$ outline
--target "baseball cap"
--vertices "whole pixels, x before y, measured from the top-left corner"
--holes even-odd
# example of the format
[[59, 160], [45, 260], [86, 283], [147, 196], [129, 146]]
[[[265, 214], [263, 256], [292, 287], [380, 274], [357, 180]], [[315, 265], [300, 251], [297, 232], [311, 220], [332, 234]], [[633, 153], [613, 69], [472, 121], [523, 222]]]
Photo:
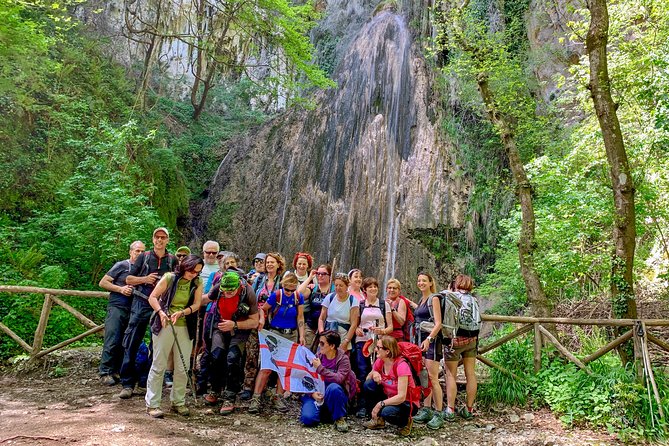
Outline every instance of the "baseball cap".
[[265, 260], [266, 256], [266, 254], [261, 252], [255, 255], [253, 260], [259, 259], [261, 260]]
[[220, 284], [220, 289], [223, 291], [232, 291], [237, 290], [240, 286], [240, 277], [238, 273], [232, 271], [228, 271], [221, 277]]
[[169, 238], [169, 232], [167, 228], [163, 227], [158, 227], [160, 228], [156, 228], [153, 232], [153, 236], [155, 236], [157, 232], [163, 231]]

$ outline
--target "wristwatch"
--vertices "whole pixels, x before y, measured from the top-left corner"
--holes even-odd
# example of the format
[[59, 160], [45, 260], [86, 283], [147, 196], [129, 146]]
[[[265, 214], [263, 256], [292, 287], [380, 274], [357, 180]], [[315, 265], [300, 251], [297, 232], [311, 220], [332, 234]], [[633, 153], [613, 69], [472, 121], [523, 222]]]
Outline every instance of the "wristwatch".
[[234, 321], [233, 329], [237, 330], [238, 328], [238, 326], [237, 321]]
[[380, 404], [381, 409], [383, 409], [386, 405], [384, 401], [381, 401]]
[[427, 339], [429, 343], [430, 343], [434, 342], [434, 338], [433, 338], [430, 336], [429, 336], [425, 339]]

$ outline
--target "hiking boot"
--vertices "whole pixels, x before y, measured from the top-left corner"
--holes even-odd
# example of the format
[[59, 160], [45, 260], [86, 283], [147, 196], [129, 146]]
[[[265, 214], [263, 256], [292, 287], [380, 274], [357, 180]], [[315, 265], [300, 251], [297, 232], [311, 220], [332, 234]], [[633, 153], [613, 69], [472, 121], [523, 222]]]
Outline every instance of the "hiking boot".
[[138, 385], [137, 384], [136, 390], [138, 394], [146, 394], [147, 388], [142, 386]]
[[164, 416], [164, 412], [159, 408], [153, 408], [147, 407], [146, 410], [148, 415], [149, 415], [154, 418], [163, 418]]
[[474, 415], [470, 409], [465, 406], [462, 406], [458, 411], [458, 415], [463, 418], [463, 419], [468, 420], [474, 417]]
[[189, 408], [184, 405], [172, 405], [172, 411], [177, 413], [178, 415], [186, 417], [190, 415], [190, 412]]
[[364, 427], [368, 429], [375, 430], [381, 429], [385, 428], [385, 422], [383, 418], [379, 417], [376, 419], [371, 419], [363, 424]]
[[441, 412], [439, 411], [434, 411], [432, 419], [426, 424], [429, 429], [436, 430], [442, 427], [444, 423], [443, 417]]
[[248, 408], [248, 412], [252, 414], [257, 414], [260, 412], [261, 404], [261, 396], [259, 395], [253, 395], [251, 399], [250, 398], [250, 403]]
[[112, 375], [101, 375], [99, 379], [101, 384], [107, 386], [112, 386], [116, 384], [116, 380], [114, 379]]
[[234, 402], [236, 400], [236, 396], [237, 396], [236, 392], [225, 390], [222, 395], [223, 400], [230, 401]]
[[222, 405], [220, 409], [220, 414], [223, 415], [228, 415], [233, 413], [235, 408], [234, 403], [235, 402], [225, 399], [227, 400], [224, 400]]
[[240, 393], [239, 396], [240, 400], [246, 401], [251, 399], [253, 395], [253, 393], [252, 391], [247, 389], [243, 389]]
[[451, 408], [448, 407], [442, 411], [442, 419], [445, 421], [450, 422], [454, 422], [455, 420], [455, 414]]
[[334, 426], [335, 424], [335, 428], [338, 432], [345, 433], [349, 431], [349, 427], [345, 419], [343, 417], [335, 421]]
[[217, 404], [219, 399], [218, 394], [214, 393], [210, 393], [206, 395], [205, 395], [204, 399], [205, 405], [207, 405], [212, 406]]
[[367, 411], [365, 407], [361, 407], [356, 413], [356, 417], [362, 419], [367, 418]]
[[281, 413], [285, 413], [289, 411], [290, 407], [288, 399], [282, 396], [277, 396], [275, 400], [275, 409]]
[[421, 407], [413, 418], [413, 420], [417, 423], [426, 423], [430, 421], [433, 417], [433, 410], [427, 407]]
[[133, 393], [133, 388], [129, 387], [124, 387], [118, 395], [119, 398], [124, 399], [128, 399], [132, 397]]
[[410, 416], [407, 424], [398, 431], [398, 435], [401, 436], [405, 437], [410, 435], [411, 433], [412, 426], [413, 422], [413, 420]]

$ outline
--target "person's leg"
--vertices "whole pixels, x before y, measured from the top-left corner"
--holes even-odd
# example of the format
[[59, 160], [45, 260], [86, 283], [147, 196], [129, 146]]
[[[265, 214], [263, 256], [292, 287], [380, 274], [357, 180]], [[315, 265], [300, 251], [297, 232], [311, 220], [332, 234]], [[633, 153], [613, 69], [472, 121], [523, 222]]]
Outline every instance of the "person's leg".
[[147, 381], [147, 389], [145, 397], [146, 406], [149, 408], [160, 408], [162, 396], [162, 392], [164, 372], [167, 364], [168, 357], [174, 343], [174, 337], [172, 332], [168, 327], [162, 329], [158, 335], [153, 335], [153, 360]]
[[335, 421], [345, 417], [347, 413], [348, 398], [344, 389], [339, 384], [331, 383], [327, 385], [324, 395], [324, 404], [327, 408], [328, 413], [330, 414], [333, 421]]
[[399, 405], [386, 406], [380, 411], [380, 415], [385, 421], [390, 423], [399, 427], [403, 427], [407, 425], [409, 421], [410, 413], [410, 404], [406, 402]]
[[306, 394], [302, 397], [302, 406], [300, 416], [300, 422], [306, 426], [309, 427], [315, 426], [320, 423], [320, 407], [315, 405], [315, 401], [310, 395]]
[[[120, 365], [118, 359], [120, 355], [122, 360], [122, 341], [124, 332], [126, 328], [123, 323], [127, 326], [127, 316], [128, 310], [123, 308], [112, 305], [108, 305], [105, 321], [105, 327], [104, 340], [99, 369], [99, 375], [102, 376], [116, 374], [120, 371]], [[125, 318], [122, 316], [126, 314]]]
[[252, 330], [247, 341], [246, 349], [245, 376], [243, 385], [243, 389], [254, 390], [256, 378], [258, 374], [259, 352], [259, 343], [257, 330]]
[[124, 334], [123, 342], [124, 352], [123, 362], [120, 371], [122, 387], [132, 389], [138, 380], [137, 372], [135, 366], [137, 352], [146, 332], [150, 317], [153, 311], [147, 302], [140, 298], [133, 298], [132, 307], [128, 326]]
[[426, 399], [425, 406], [429, 407], [429, 403], [434, 402], [434, 408], [440, 412], [443, 408], [443, 392], [441, 386], [439, 382], [440, 361], [426, 360], [426, 364], [431, 385], [432, 391], [430, 395]]
[[[174, 326], [176, 334], [176, 339], [172, 347], [172, 351], [174, 356], [174, 373], [173, 384], [170, 396], [172, 406], [184, 406], [186, 390], [188, 379], [188, 359], [191, 355], [193, 344], [189, 337], [188, 330], [186, 326]], [[179, 353], [179, 346], [181, 351]], [[167, 328], [171, 331], [171, 328]]]
[[457, 393], [457, 385], [456, 381], [458, 361], [456, 360], [445, 361], [445, 365], [446, 395], [446, 402], [448, 408], [454, 409]]
[[363, 387], [363, 391], [367, 413], [371, 414], [374, 407], [379, 401], [386, 399], [386, 397], [382, 386], [370, 379], [365, 381]]
[[245, 342], [240, 342], [237, 340], [233, 339], [230, 346], [227, 357], [227, 374], [226, 391], [237, 393], [241, 390], [241, 377], [243, 374], [243, 367], [242, 362], [244, 355]]
[[223, 388], [228, 373], [227, 366], [227, 357], [228, 351], [225, 349], [224, 334], [217, 330], [213, 332], [208, 361], [209, 382], [210, 381], [212, 394], [218, 396]]
[[469, 411], [471, 412], [473, 406], [475, 401], [477, 390], [477, 380], [475, 372], [476, 357], [466, 356], [463, 359], [464, 364], [464, 368], [466, 379], [466, 404]]

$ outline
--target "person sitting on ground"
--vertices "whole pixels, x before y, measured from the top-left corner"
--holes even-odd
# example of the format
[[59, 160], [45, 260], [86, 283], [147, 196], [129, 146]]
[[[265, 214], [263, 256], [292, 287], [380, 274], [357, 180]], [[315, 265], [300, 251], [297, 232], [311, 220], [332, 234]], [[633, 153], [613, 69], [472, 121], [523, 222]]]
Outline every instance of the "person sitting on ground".
[[236, 395], [241, 390], [241, 380], [243, 376], [243, 354], [250, 331], [258, 326], [258, 311], [255, 294], [237, 272], [227, 271], [209, 293], [213, 305], [207, 313], [204, 325], [204, 336], [206, 349], [209, 353], [209, 363], [207, 369], [212, 390], [205, 398], [205, 404], [216, 405], [223, 389], [223, 403], [220, 409], [220, 414], [227, 415], [234, 411]]
[[363, 386], [363, 392], [367, 407], [367, 411], [371, 414], [371, 419], [363, 425], [369, 429], [381, 429], [385, 427], [386, 421], [400, 427], [399, 435], [407, 436], [411, 433], [412, 421], [412, 416], [416, 411], [416, 406], [410, 402], [411, 389], [415, 387], [415, 384], [410, 366], [401, 355], [397, 339], [392, 336], [386, 335], [376, 341], [375, 349], [377, 358], [369, 375]]
[[162, 418], [164, 414], [160, 408], [164, 375], [170, 351], [174, 354], [175, 361], [173, 384], [170, 397], [172, 410], [185, 417], [190, 413], [185, 404], [186, 385], [188, 380], [188, 363], [191, 355], [197, 322], [197, 311], [200, 306], [203, 289], [203, 281], [199, 276], [205, 263], [199, 256], [189, 255], [177, 268], [177, 272], [164, 274], [150, 295], [148, 302], [154, 312], [151, 326], [153, 346], [153, 360], [148, 378], [145, 399], [148, 414], [155, 418]]
[[126, 278], [129, 274], [133, 264], [140, 254], [145, 251], [145, 244], [140, 241], [134, 241], [129, 248], [129, 259], [118, 262], [107, 272], [99, 282], [99, 286], [110, 292], [105, 323], [105, 331], [103, 348], [99, 368], [100, 382], [107, 386], [115, 385], [120, 379], [120, 371], [124, 353], [122, 342], [124, 334], [128, 324], [131, 308], [133, 287], [126, 284]]
[[334, 279], [335, 292], [328, 295], [323, 301], [319, 323], [319, 333], [329, 330], [334, 330], [338, 332], [342, 338], [341, 348], [348, 354], [353, 347], [355, 334], [359, 321], [359, 302], [352, 296], [348, 292], [349, 281], [347, 273], [337, 273]]
[[[296, 292], [298, 280], [295, 274], [288, 272], [281, 281], [281, 288], [271, 294], [263, 306], [263, 310], [266, 314], [266, 319], [270, 321], [268, 330], [295, 343], [304, 344], [304, 316], [303, 312], [304, 298]], [[261, 396], [273, 371], [264, 369], [259, 372], [255, 383], [254, 394], [248, 409], [250, 414], [260, 412]], [[284, 393], [281, 382], [277, 380], [277, 392], [275, 402], [275, 408], [280, 412], [287, 412], [290, 407], [287, 398], [291, 394], [288, 392]]]
[[316, 392], [302, 396], [302, 406], [300, 420], [306, 427], [312, 427], [324, 421], [333, 421], [337, 431], [346, 433], [349, 429], [345, 419], [348, 403], [354, 394], [355, 390], [355, 379], [352, 372], [348, 356], [339, 347], [342, 338], [334, 331], [326, 331], [320, 336], [318, 356], [312, 360], [312, 365], [323, 378], [326, 387], [324, 393]]
[[[444, 420], [449, 421], [454, 421], [455, 415], [455, 404], [457, 393], [456, 377], [459, 362], [462, 358], [466, 379], [466, 406], [458, 410], [457, 414], [466, 419], [470, 419], [474, 416], [473, 407], [477, 391], [477, 380], [475, 371], [478, 343], [478, 337], [481, 320], [478, 311], [473, 312], [471, 307], [472, 303], [478, 308], [475, 297], [471, 293], [473, 286], [473, 279], [467, 275], [459, 274], [455, 280], [454, 288], [464, 305], [460, 310], [460, 320], [456, 335], [449, 345], [444, 346], [444, 357], [447, 397], [447, 406], [444, 412]], [[462, 325], [468, 325], [470, 329], [465, 329]]]

